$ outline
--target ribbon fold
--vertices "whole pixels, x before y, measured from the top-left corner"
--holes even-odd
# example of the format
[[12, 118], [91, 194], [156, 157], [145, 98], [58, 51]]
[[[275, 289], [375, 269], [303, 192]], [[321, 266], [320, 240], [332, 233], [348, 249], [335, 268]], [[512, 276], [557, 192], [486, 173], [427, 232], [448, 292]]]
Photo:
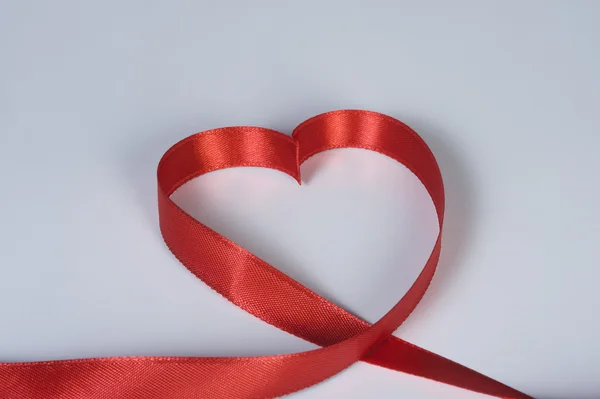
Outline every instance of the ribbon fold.
[[[290, 136], [261, 127], [228, 127], [195, 134], [174, 145], [162, 157], [157, 170], [159, 223], [165, 243], [178, 260], [196, 276], [231, 302], [262, 320], [289, 333], [323, 347], [302, 353], [260, 357], [125, 357], [21, 363], [0, 363], [0, 398], [15, 399], [252, 399], [279, 397], [316, 384], [338, 373], [359, 360], [499, 398], [524, 399], [531, 397], [479, 373], [393, 336], [393, 332], [405, 321], [424, 295], [433, 276], [439, 259], [444, 211], [444, 190], [441, 174], [433, 154], [424, 141], [408, 126], [391, 117], [370, 111], [344, 110], [321, 114], [300, 124]], [[171, 194], [189, 180], [215, 170], [233, 167], [254, 166], [279, 170], [301, 183], [300, 165], [311, 156], [334, 148], [362, 148], [378, 152], [403, 164], [418, 177], [433, 200], [439, 223], [440, 231], [428, 261], [411, 287], [395, 306], [378, 321], [371, 325], [318, 295], [236, 244], [194, 219], [171, 200]]]

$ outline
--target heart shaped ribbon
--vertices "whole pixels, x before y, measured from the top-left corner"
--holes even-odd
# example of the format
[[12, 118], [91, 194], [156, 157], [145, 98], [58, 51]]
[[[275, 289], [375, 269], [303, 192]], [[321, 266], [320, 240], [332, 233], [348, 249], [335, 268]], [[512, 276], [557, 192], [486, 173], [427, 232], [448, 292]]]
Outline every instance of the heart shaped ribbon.
[[[193, 135], [177, 143], [164, 154], [158, 166], [158, 203], [160, 227], [165, 242], [174, 255], [195, 275], [234, 304], [270, 324], [322, 347], [313, 351], [277, 356], [232, 358], [140, 357], [111, 358], [22, 363], [0, 363], [0, 397], [14, 399], [107, 399], [132, 398], [221, 399], [272, 398], [295, 392], [329, 378], [359, 360], [500, 398], [522, 399], [531, 397], [470, 369], [397, 338], [391, 335], [406, 319], [421, 300], [434, 274], [440, 254], [444, 204], [443, 182], [436, 160], [425, 142], [408, 126], [388, 116], [368, 111], [345, 110], [322, 114], [304, 122], [295, 129], [291, 137], [272, 130], [256, 127], [233, 127], [217, 129]], [[171, 194], [187, 181], [208, 172], [229, 167], [256, 166], [280, 170], [300, 182], [300, 165], [311, 156], [331, 148], [366, 148], [381, 153], [403, 164], [418, 177], [433, 200], [439, 222], [440, 232], [428, 261], [410, 289], [389, 312], [372, 325], [328, 301], [190, 216], [170, 199]]]

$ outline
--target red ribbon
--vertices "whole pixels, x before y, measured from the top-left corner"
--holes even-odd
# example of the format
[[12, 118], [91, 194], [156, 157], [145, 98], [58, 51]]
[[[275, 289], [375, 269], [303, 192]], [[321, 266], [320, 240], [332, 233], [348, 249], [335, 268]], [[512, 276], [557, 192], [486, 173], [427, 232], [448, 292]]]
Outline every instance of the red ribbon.
[[[291, 137], [272, 130], [256, 127], [229, 127], [199, 133], [177, 143], [164, 154], [158, 166], [158, 203], [160, 227], [165, 242], [174, 255], [195, 275], [234, 304], [270, 324], [322, 347], [312, 351], [277, 356], [234, 358], [136, 357], [89, 359], [26, 363], [0, 363], [0, 397], [12, 399], [77, 399], [162, 398], [191, 399], [228, 398], [237, 399], [278, 397], [316, 384], [338, 373], [359, 360], [500, 398], [522, 399], [531, 397], [470, 369], [397, 338], [391, 335], [406, 319], [417, 305], [427, 289], [438, 263], [444, 208], [444, 190], [440, 171], [432, 153], [424, 141], [405, 124], [388, 116], [368, 111], [345, 110], [326, 113], [309, 119], [296, 128]], [[311, 156], [330, 149], [351, 147], [367, 149], [381, 153], [403, 164], [418, 177], [432, 198], [439, 219], [440, 232], [428, 261], [412, 286], [394, 307], [377, 322], [371, 325], [321, 297], [221, 235], [194, 219], [171, 200], [170, 195], [187, 181], [208, 172], [229, 167], [254, 166], [276, 169], [289, 175], [300, 183], [300, 165]]]

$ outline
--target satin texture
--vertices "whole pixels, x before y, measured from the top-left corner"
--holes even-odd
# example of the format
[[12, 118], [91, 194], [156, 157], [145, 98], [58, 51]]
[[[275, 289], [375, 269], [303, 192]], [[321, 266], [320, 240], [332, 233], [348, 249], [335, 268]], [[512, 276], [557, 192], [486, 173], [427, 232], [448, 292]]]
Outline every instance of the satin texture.
[[[468, 368], [391, 335], [416, 307], [429, 286], [440, 256], [444, 211], [444, 188], [440, 171], [434, 155], [421, 137], [405, 124], [391, 117], [374, 112], [357, 110], [340, 110], [319, 115], [300, 124], [290, 136], [261, 127], [229, 127], [198, 133], [177, 143], [164, 154], [158, 165], [158, 205], [160, 230], [167, 246], [177, 259], [197, 277], [234, 304], [269, 324], [322, 347], [308, 352], [264, 357], [134, 357], [87, 359], [22, 363], [0, 363], [0, 398], [19, 399], [199, 399], [251, 399], [279, 397], [316, 384], [338, 373], [358, 360], [499, 398], [523, 399], [531, 397]], [[330, 302], [190, 216], [171, 200], [170, 195], [187, 181], [214, 170], [248, 166], [271, 168], [285, 173], [301, 184], [300, 165], [313, 155], [335, 148], [361, 148], [377, 152], [404, 165], [417, 176], [433, 200], [439, 223], [440, 232], [427, 262], [409, 290], [382, 318], [372, 325]]]

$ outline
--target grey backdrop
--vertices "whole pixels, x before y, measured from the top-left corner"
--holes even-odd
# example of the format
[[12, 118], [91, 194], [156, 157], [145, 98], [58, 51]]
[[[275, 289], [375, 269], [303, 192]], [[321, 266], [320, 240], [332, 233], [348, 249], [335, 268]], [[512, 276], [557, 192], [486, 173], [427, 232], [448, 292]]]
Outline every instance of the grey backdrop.
[[[597, 246], [600, 236], [599, 188], [600, 104], [600, 2], [592, 1], [131, 1], [45, 1], [1, 0], [0, 9], [0, 361], [19, 361], [117, 355], [269, 355], [310, 349], [310, 345], [262, 323], [226, 302], [187, 273], [164, 248], [156, 225], [155, 168], [161, 154], [177, 140], [203, 129], [240, 124], [260, 125], [287, 132], [307, 117], [332, 109], [365, 108], [387, 113], [405, 121], [422, 134], [438, 157], [447, 187], [448, 204], [446, 240], [439, 272], [423, 303], [396, 335], [488, 374], [538, 398], [599, 398], [600, 336]], [[436, 231], [433, 209], [421, 186], [404, 168], [379, 155], [358, 149], [321, 154], [307, 162], [302, 171], [309, 181], [302, 189], [277, 172], [251, 169], [221, 171], [189, 183], [174, 196], [192, 214], [332, 300], [367, 319], [374, 321], [402, 296], [430, 251]], [[476, 394], [358, 363], [336, 377], [298, 394], [294, 398], [477, 398]]]

